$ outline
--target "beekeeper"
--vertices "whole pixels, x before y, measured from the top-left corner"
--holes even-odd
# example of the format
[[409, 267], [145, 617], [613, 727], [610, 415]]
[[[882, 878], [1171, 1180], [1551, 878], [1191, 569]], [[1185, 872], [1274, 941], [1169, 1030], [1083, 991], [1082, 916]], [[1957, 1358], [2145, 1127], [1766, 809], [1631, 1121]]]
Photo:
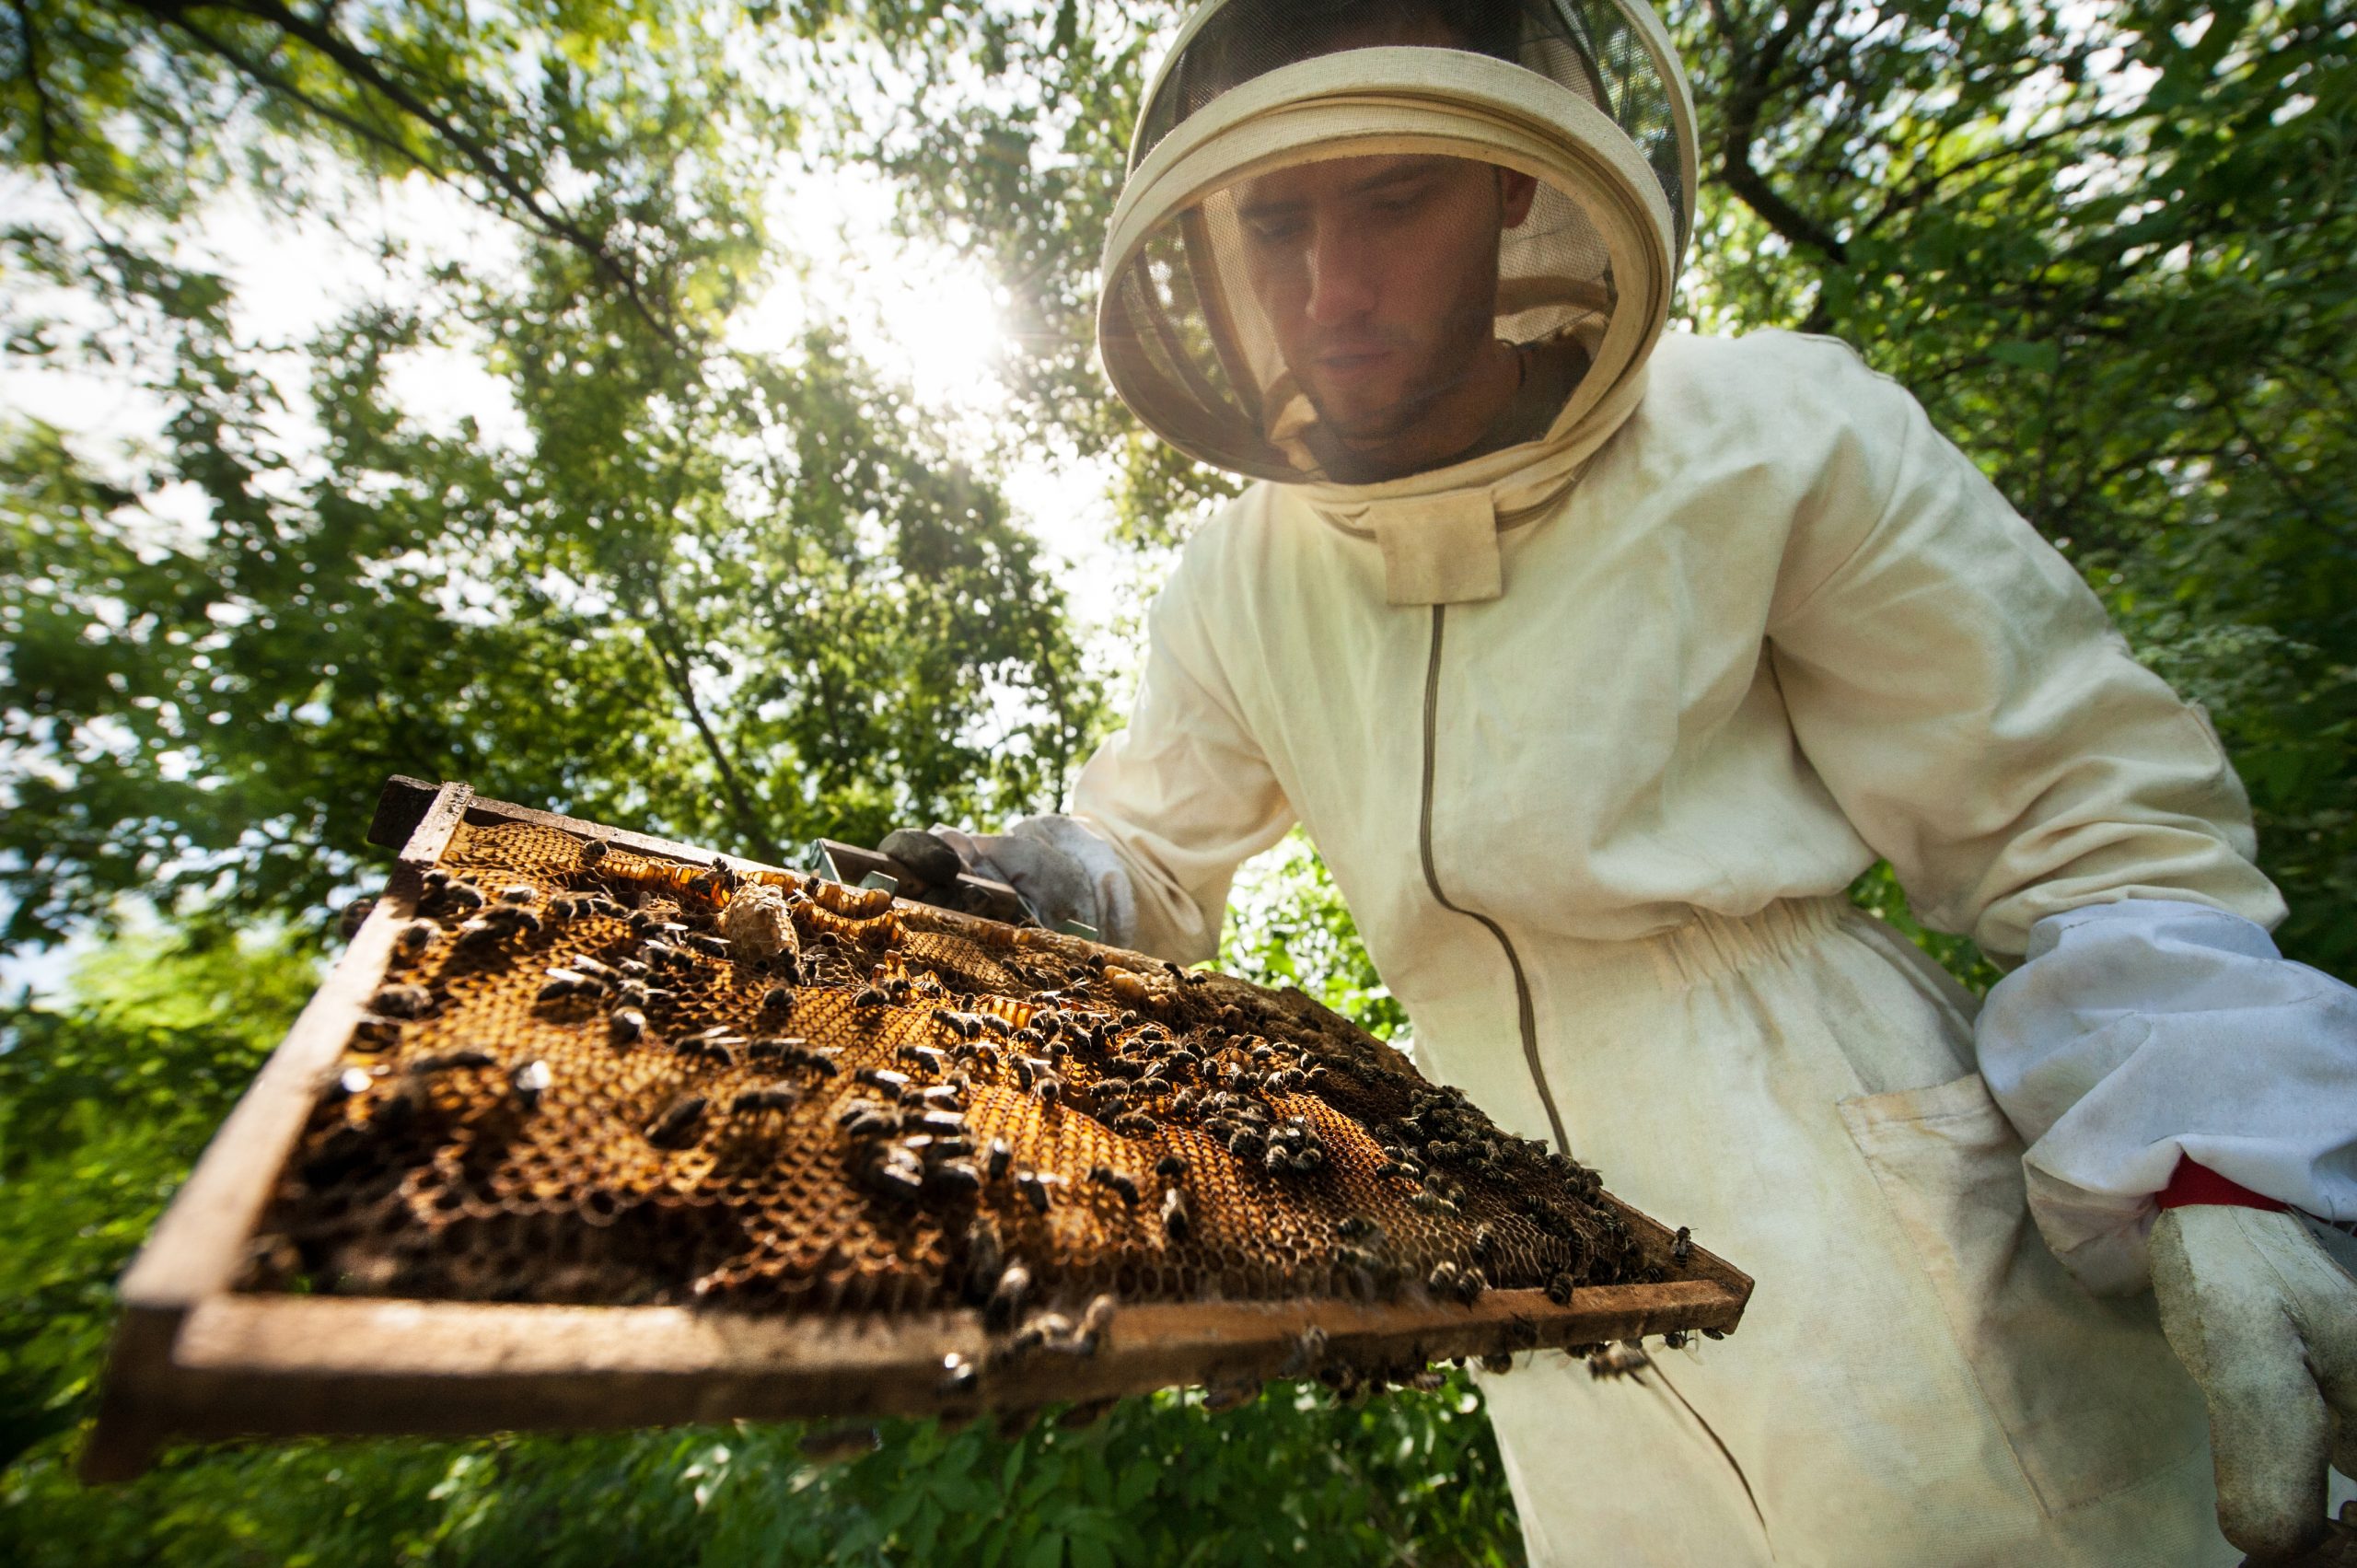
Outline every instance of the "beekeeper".
[[[1194, 15], [1147, 95], [1105, 257], [1099, 344], [1113, 382], [1147, 426], [1183, 453], [1260, 482], [1197, 530], [1156, 606], [1135, 713], [1081, 773], [1069, 812], [963, 842], [961, 852], [1131, 946], [1186, 962], [1212, 955], [1234, 870], [1300, 821], [1322, 854], [1431, 1070], [1517, 1132], [1548, 1138], [1757, 1275], [1739, 1338], [1620, 1381], [1550, 1353], [1484, 1387], [1535, 1562], [2177, 1565], [2292, 1548], [2323, 1532], [2334, 1407], [2348, 1463], [2357, 1446], [2357, 1290], [2300, 1215], [2357, 1219], [2357, 993], [2277, 955], [2244, 794], [2207, 721], [2131, 658], [2088, 589], [1893, 383], [1837, 341], [1770, 331], [1730, 341], [1664, 332], [1696, 185], [1692, 109], [1662, 27], [1636, 0], [1225, 0]], [[2017, 966], [1980, 1007], [1911, 946], [1847, 903], [1843, 889], [1880, 855], [1926, 920]]]

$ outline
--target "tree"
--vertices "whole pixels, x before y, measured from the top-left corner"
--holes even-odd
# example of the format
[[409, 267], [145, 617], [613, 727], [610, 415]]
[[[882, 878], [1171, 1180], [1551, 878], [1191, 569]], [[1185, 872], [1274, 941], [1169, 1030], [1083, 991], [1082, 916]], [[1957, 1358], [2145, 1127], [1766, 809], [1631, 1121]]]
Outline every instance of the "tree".
[[[126, 472], [94, 461], [53, 430], [26, 423], [0, 440], [0, 633], [8, 645], [0, 714], [12, 807], [0, 835], [0, 878], [17, 901], [2, 940], [44, 940], [131, 891], [193, 898], [225, 920], [311, 910], [350, 877], [375, 785], [391, 771], [468, 777], [488, 792], [645, 823], [775, 861], [814, 833], [873, 834], [909, 816], [1050, 807], [1097, 716], [1060, 599], [989, 472], [943, 448], [908, 404], [822, 326], [784, 356], [732, 350], [726, 329], [767, 267], [757, 212], [764, 158], [788, 149], [795, 119], [750, 112], [719, 56], [730, 14], [524, 9], [470, 22], [433, 7], [371, 11], [359, 29], [273, 6], [18, 10], [10, 155], [54, 181], [89, 232], [76, 246], [55, 225], [22, 224], [5, 238], [10, 267], [102, 312], [94, 324], [18, 319], [16, 348], [43, 364], [120, 366], [162, 410], [162, 448]], [[238, 330], [223, 275], [179, 260], [206, 200], [238, 179], [238, 161], [290, 208], [348, 215], [370, 178], [415, 171], [459, 182], [521, 232], [516, 268], [440, 272], [418, 304], [370, 303], [300, 349], [308, 383], [291, 385]], [[529, 432], [521, 450], [420, 428], [388, 392], [389, 367], [406, 351], [479, 337]], [[204, 523], [176, 532], [153, 505], [175, 482], [203, 494]], [[106, 129], [127, 121], [137, 132], [122, 154]]]

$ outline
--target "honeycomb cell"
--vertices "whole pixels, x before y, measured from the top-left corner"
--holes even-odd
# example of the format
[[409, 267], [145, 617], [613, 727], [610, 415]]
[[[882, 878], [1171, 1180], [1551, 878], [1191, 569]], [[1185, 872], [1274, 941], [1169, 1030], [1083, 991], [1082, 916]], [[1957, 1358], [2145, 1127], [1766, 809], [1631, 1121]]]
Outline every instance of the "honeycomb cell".
[[[552, 825], [460, 825], [427, 883], [386, 986], [322, 1096], [276, 1188], [247, 1285], [447, 1299], [697, 1305], [778, 1314], [927, 1310], [966, 1304], [966, 1236], [981, 1214], [1032, 1275], [1032, 1306], [1071, 1311], [1109, 1288], [1125, 1301], [1419, 1294], [1443, 1262], [1502, 1286], [1617, 1283], [1644, 1269], [1629, 1228], [1602, 1206], [1594, 1173], [1495, 1127], [1457, 1092], [1425, 1082], [1396, 1053], [1303, 999], [1045, 932], [1014, 929], [784, 873], [727, 873], [588, 842]], [[1184, 1193], [1182, 1235], [1164, 1223], [1170, 1190]], [[762, 907], [728, 918], [737, 897]]]

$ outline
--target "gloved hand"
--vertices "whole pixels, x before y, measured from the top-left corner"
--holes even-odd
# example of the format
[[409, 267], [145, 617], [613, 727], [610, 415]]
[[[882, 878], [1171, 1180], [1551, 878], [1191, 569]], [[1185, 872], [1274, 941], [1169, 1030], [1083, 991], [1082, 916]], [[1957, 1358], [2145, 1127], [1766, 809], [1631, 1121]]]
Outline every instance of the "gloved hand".
[[1048, 926], [1069, 921], [1101, 929], [1096, 886], [1088, 869], [1079, 859], [1041, 837], [1017, 832], [978, 836], [936, 823], [928, 836], [952, 848], [970, 872], [1005, 882], [1016, 890]]
[[2326, 1465], [2357, 1475], [2357, 1282], [2335, 1262], [2295, 1214], [2220, 1204], [2168, 1208], [2154, 1223], [2150, 1240], [2152, 1272], [2164, 1333], [2205, 1394], [2211, 1422], [2221, 1527], [2227, 1539], [2258, 1560], [2288, 1558], [2316, 1546], [2328, 1533]]

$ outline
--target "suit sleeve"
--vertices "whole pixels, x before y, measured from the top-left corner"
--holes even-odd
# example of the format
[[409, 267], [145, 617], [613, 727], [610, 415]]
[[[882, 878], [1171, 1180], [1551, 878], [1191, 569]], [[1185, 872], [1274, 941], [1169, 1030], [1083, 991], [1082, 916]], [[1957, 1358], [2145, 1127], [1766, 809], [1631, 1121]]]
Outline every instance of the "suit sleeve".
[[1976, 1028], [1981, 1073], [2024, 1139], [2031, 1210], [2051, 1247], [2093, 1287], [2124, 1290], [2142, 1283], [2154, 1200], [2184, 1154], [2253, 1190], [2335, 1219], [2357, 1211], [2357, 1012], [2345, 987], [2278, 956], [2265, 934], [2283, 914], [2279, 895], [2253, 863], [2256, 846], [2246, 796], [2206, 719], [2135, 661], [2078, 573], [2014, 512], [1904, 390], [1829, 343], [1813, 350], [1840, 438], [1794, 527], [1771, 632], [1771, 655], [1800, 747], [1871, 848], [1889, 860], [1919, 913], [1936, 927], [1968, 934], [2002, 962], [2028, 959], [1994, 990]]
[[1199, 534], [1149, 614], [1149, 645], [1138, 693], [1126, 728], [1105, 741], [1085, 767], [1074, 786], [1069, 817], [1100, 847], [1081, 852], [1100, 874], [1118, 865], [1134, 912], [1133, 946], [1155, 956], [1188, 964], [1213, 957], [1234, 874], [1245, 860], [1273, 844], [1295, 821], [1295, 813], [1226, 683], [1204, 621], [1217, 557], [1216, 519]]

